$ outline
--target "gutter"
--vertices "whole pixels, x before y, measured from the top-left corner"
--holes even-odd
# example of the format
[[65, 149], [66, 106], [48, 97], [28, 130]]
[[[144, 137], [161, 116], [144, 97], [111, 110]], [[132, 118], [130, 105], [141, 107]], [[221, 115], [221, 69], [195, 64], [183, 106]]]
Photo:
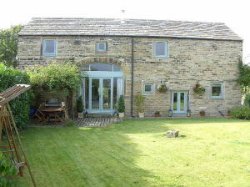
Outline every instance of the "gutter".
[[131, 97], [130, 95], [131, 99], [131, 104], [130, 102], [131, 106], [130, 111], [130, 116], [133, 117], [133, 112], [134, 96], [134, 37], [131, 37]]
[[158, 35], [160, 36], [152, 35], [121, 35], [123, 34], [117, 35], [119, 34], [115, 35], [95, 34], [84, 34], [80, 35], [74, 34], [25, 34], [19, 33], [18, 36], [21, 37], [30, 37], [34, 36], [41, 37], [59, 37], [72, 36], [76, 36], [93, 37], [127, 37], [136, 38], [134, 37], [141, 38], [166, 38], [175, 39], [200, 40], [207, 40], [224, 41], [234, 41], [243, 42], [243, 39], [239, 37], [240, 38], [216, 38], [206, 37], [208, 38], [202, 37], [192, 37], [176, 36]]

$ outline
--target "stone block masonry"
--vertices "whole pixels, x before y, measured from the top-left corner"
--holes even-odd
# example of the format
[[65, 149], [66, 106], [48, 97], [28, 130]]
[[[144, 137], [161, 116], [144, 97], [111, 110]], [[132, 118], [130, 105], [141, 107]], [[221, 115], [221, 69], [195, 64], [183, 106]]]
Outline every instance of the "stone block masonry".
[[[188, 94], [188, 106], [193, 116], [198, 116], [202, 107], [205, 108], [207, 116], [220, 116], [219, 110], [226, 114], [232, 107], [240, 105], [241, 101], [241, 95], [240, 88], [236, 81], [239, 75], [238, 64], [242, 57], [242, 41], [219, 40], [199, 39], [166, 38], [160, 37], [134, 37], [134, 96], [138, 93], [143, 93], [143, 85], [147, 83], [158, 85], [163, 83], [167, 85], [168, 89], [167, 93], [160, 93], [156, 90], [150, 94], [145, 95], [145, 116], [153, 116], [156, 111], [160, 111], [162, 116], [167, 116], [168, 110], [171, 108], [173, 91], [186, 91]], [[93, 36], [19, 36], [18, 53], [19, 68], [23, 69], [29, 66], [42, 65], [46, 65], [54, 61], [64, 61], [69, 60], [79, 65], [80, 68], [86, 64], [95, 63], [111, 63], [120, 66], [124, 74], [126, 115], [130, 115], [131, 85], [131, 37], [127, 37], [111, 36], [107, 37]], [[56, 57], [43, 57], [41, 53], [43, 39], [55, 39], [57, 42], [57, 53]], [[168, 46], [169, 57], [160, 59], [153, 56], [153, 42], [167, 42]], [[223, 83], [223, 98], [219, 99], [211, 99], [211, 85], [215, 83]], [[206, 90], [204, 96], [198, 96], [193, 93], [193, 88], [198, 81]], [[107, 42], [108, 49], [105, 53], [96, 52], [96, 43], [101, 41]], [[137, 115], [135, 111], [133, 115]]]

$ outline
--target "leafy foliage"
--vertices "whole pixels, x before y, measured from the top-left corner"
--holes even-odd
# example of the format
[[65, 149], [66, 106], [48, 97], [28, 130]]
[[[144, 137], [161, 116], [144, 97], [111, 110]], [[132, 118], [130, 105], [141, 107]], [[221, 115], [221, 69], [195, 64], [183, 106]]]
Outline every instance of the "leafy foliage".
[[144, 105], [145, 97], [143, 95], [139, 94], [140, 95], [136, 95], [135, 98], [135, 103], [137, 112], [141, 113], [144, 112]]
[[27, 71], [30, 77], [31, 82], [32, 86], [39, 88], [43, 88], [45, 90], [62, 90], [67, 89], [73, 91], [77, 90], [80, 84], [80, 74], [77, 66], [70, 63], [64, 62], [66, 63], [57, 63], [55, 62], [47, 66], [38, 66], [28, 69]]
[[202, 96], [205, 92], [205, 88], [203, 87], [198, 83], [196, 83], [195, 87], [193, 89], [194, 93], [200, 96]]
[[13, 166], [9, 160], [10, 159], [7, 159], [5, 155], [3, 155], [0, 151], [0, 186], [3, 187], [7, 187], [12, 186], [14, 181], [12, 179], [13, 176], [17, 174], [16, 168]]
[[250, 107], [250, 94], [249, 93], [245, 95], [244, 104], [246, 106]]
[[158, 91], [158, 92], [162, 93], [166, 93], [168, 89], [166, 85], [164, 84], [160, 84], [162, 85], [159, 85], [157, 89]]
[[245, 93], [250, 89], [248, 89], [250, 85], [250, 66], [246, 65], [243, 65], [241, 62], [239, 66], [240, 75], [238, 79], [238, 82], [242, 87], [243, 92]]
[[74, 121], [70, 119], [68, 119], [64, 122], [64, 126], [67, 127], [71, 127], [76, 126], [76, 125]]
[[[21, 127], [25, 127], [28, 122], [29, 118], [29, 110], [32, 94], [31, 92], [28, 92], [24, 93], [14, 100], [10, 102], [10, 104], [16, 123], [19, 128]], [[16, 84], [28, 84], [30, 83], [29, 78], [29, 76], [25, 73], [11, 67], [7, 67], [3, 64], [0, 63], [0, 92], [1, 92], [12, 86]]]
[[0, 30], [0, 62], [3, 62], [5, 65], [10, 66], [16, 66], [17, 62], [16, 58], [17, 52], [18, 34], [20, 31], [22, 27], [21, 25], [16, 25], [18, 26], [14, 26], [9, 29], [4, 30]]
[[74, 114], [75, 109], [74, 104], [76, 101], [74, 95], [74, 94], [78, 89], [80, 85], [81, 78], [79, 70], [77, 66], [69, 62], [65, 62], [57, 63], [59, 62], [54, 62], [47, 66], [36, 66], [29, 69], [27, 69], [28, 74], [30, 78], [34, 93], [36, 96], [36, 100], [39, 100], [39, 95], [41, 95], [41, 93], [47, 93], [52, 92], [56, 93], [55, 97], [56, 96], [62, 95], [62, 91], [66, 97], [67, 94], [66, 103], [67, 109], [69, 113], [70, 116], [73, 116]]
[[239, 106], [241, 107], [236, 107], [231, 110], [230, 113], [234, 118], [243, 119], [248, 119], [249, 121], [250, 117], [250, 107], [246, 106]]
[[80, 96], [79, 98], [78, 96], [77, 103], [77, 111], [78, 113], [82, 113], [83, 111], [83, 107], [82, 96]]
[[119, 98], [118, 103], [118, 112], [121, 113], [125, 112], [125, 106], [124, 97], [122, 94]]

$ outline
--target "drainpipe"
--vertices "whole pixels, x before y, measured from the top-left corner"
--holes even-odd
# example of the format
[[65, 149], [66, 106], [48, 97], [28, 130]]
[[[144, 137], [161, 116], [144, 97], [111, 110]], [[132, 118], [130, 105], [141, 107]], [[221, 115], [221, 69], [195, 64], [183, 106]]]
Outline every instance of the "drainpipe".
[[133, 112], [134, 96], [134, 37], [131, 37], [131, 112], [130, 110], [131, 114], [131, 117], [133, 117]]

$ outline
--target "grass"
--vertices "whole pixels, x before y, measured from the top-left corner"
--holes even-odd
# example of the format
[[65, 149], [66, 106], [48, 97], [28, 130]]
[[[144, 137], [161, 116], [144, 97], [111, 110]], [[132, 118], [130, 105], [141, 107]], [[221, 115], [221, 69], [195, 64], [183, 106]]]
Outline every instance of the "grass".
[[[45, 186], [76, 187], [80, 186], [95, 187], [112, 187], [140, 186], [147, 187], [151, 186], [174, 187], [201, 187], [205, 186], [246, 187], [250, 187], [250, 122], [236, 120], [218, 119], [177, 119], [173, 120], [157, 119], [151, 120], [130, 120], [104, 128], [78, 128], [74, 127], [58, 128], [30, 128], [22, 133], [22, 140], [37, 182], [37, 186]], [[176, 129], [180, 130], [181, 137], [174, 139], [166, 138], [165, 134], [168, 129]], [[26, 173], [26, 176], [18, 180], [18, 186], [30, 186], [30, 179]]]

